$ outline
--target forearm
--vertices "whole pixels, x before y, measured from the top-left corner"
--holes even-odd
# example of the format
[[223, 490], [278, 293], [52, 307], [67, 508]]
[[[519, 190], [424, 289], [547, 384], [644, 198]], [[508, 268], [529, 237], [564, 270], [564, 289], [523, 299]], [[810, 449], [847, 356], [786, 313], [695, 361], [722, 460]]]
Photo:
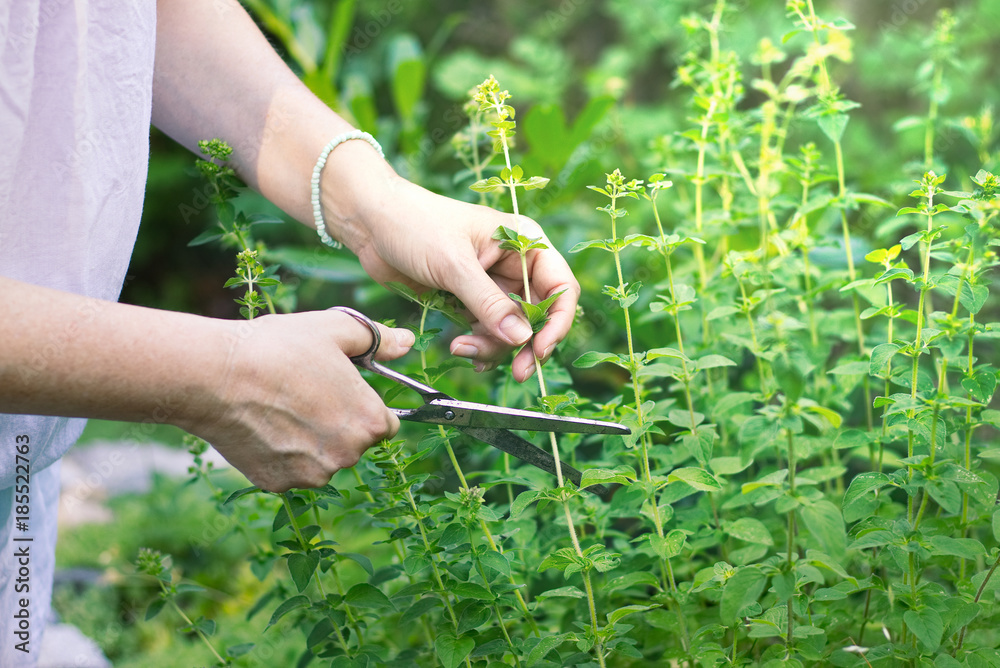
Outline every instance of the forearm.
[[[277, 55], [240, 4], [186, 0], [159, 0], [153, 111], [153, 124], [194, 151], [199, 140], [219, 137], [234, 147], [233, 164], [245, 181], [293, 217], [306, 224], [313, 225], [310, 182], [313, 168], [324, 145], [333, 137], [353, 128], [311, 93]], [[396, 176], [389, 166], [365, 142], [347, 142], [332, 153], [322, 176], [330, 232], [353, 248], [361, 244], [353, 238], [358, 232], [349, 228], [363, 215], [370, 195]]]
[[143, 421], [150, 420], [184, 426], [205, 420], [204, 413], [225, 374], [227, 357], [235, 342], [227, 323], [192, 315], [155, 310], [81, 297], [0, 277], [0, 290], [4, 294], [7, 313], [0, 324], [0, 412]]

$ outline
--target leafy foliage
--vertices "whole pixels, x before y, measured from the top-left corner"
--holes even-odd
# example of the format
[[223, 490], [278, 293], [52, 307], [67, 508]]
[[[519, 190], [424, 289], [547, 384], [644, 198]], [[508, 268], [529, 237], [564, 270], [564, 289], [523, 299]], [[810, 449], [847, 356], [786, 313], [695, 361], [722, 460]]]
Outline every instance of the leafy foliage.
[[[831, 3], [788, 0], [783, 24], [771, 7], [756, 24], [740, 13], [745, 4], [714, 0], [683, 16], [679, 3], [607, 3], [615, 22], [631, 39], [627, 49], [604, 53], [574, 123], [540, 104], [523, 113], [519, 136], [510, 94], [491, 75], [463, 108], [470, 124], [455, 136], [459, 173], [439, 179], [421, 153], [420, 174], [459, 197], [470, 182], [478, 201], [522, 214], [517, 194], [544, 184], [511, 161], [511, 148], [526, 152], [521, 165], [554, 169], [547, 188], [522, 206], [569, 248], [584, 290], [579, 325], [566, 343], [573, 370], [549, 364], [546, 392], [515, 387], [506, 376], [477, 382], [441, 361], [436, 338], [456, 315], [449, 296], [389, 286], [414, 305], [419, 357], [411, 371], [462, 396], [619, 421], [633, 430], [628, 438], [562, 437], [553, 449], [584, 472], [583, 483], [618, 486], [609, 502], [465, 442], [444, 428], [381, 445], [331, 487], [272, 495], [235, 491], [219, 511], [235, 514], [251, 539], [250, 569], [271, 588], [250, 610], [269, 634], [302, 631], [302, 665], [584, 666], [865, 665], [986, 666], [999, 662], [996, 625], [1000, 531], [996, 394], [996, 309], [990, 298], [996, 257], [998, 188], [992, 111], [958, 108], [981, 102], [958, 79], [969, 57], [959, 36], [976, 28], [943, 11], [932, 27], [910, 17], [898, 25], [824, 16]], [[875, 144], [866, 108], [847, 98], [852, 62], [866, 60], [871, 25], [916, 78], [919, 106]], [[675, 79], [668, 102], [641, 106], [614, 92], [626, 76], [649, 70], [660, 55], [652, 35], [670, 35]], [[279, 293], [239, 239], [251, 221], [222, 198], [217, 236], [241, 252], [238, 284]], [[412, 119], [400, 139], [400, 156], [413, 155], [420, 104], [397, 82], [395, 104]], [[549, 241], [524, 235], [516, 226], [497, 229], [498, 246], [524, 256]], [[335, 526], [347, 516], [371, 533], [360, 547], [342, 548]], [[553, 298], [531, 305], [525, 293], [513, 294], [537, 331]], [[550, 16], [549, 29], [572, 32], [588, 13]], [[546, 157], [531, 155], [546, 135], [574, 144]], [[762, 26], [770, 32], [747, 47], [747, 33]], [[220, 170], [227, 156], [208, 153]], [[881, 61], [869, 68], [891, 78]], [[412, 47], [399, 62], [421, 57]]]

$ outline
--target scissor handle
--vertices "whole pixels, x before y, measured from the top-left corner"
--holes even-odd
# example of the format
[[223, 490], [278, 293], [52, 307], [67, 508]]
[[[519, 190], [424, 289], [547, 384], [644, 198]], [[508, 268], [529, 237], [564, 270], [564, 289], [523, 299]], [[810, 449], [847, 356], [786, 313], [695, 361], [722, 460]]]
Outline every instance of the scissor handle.
[[374, 359], [381, 342], [381, 333], [375, 322], [363, 313], [349, 307], [341, 306], [335, 306], [328, 310], [337, 310], [350, 315], [368, 327], [373, 335], [373, 343], [366, 352], [349, 358], [355, 365], [383, 376], [401, 384], [419, 393], [426, 402], [438, 398], [452, 398], [436, 389], [380, 364]]
[[381, 333], [374, 321], [364, 314], [352, 308], [344, 306], [334, 306], [328, 310], [336, 310], [350, 315], [360, 322], [364, 324], [369, 328], [373, 335], [373, 342], [367, 351], [359, 355], [353, 356], [349, 358], [355, 365], [374, 371], [374, 359], [381, 342]]

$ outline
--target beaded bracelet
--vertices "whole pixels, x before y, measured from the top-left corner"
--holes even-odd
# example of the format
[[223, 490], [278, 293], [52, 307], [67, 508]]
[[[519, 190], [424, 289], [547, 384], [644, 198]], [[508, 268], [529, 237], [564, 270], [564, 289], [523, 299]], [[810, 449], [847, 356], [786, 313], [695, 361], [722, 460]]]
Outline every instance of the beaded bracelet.
[[353, 130], [339, 135], [334, 138], [325, 146], [316, 163], [313, 172], [311, 182], [311, 200], [317, 232], [320, 239], [327, 246], [338, 249], [342, 248], [342, 244], [330, 237], [326, 230], [320, 202], [320, 175], [332, 150], [345, 141], [359, 139], [368, 142], [384, 159], [384, 153], [380, 145], [371, 134], [358, 130]]

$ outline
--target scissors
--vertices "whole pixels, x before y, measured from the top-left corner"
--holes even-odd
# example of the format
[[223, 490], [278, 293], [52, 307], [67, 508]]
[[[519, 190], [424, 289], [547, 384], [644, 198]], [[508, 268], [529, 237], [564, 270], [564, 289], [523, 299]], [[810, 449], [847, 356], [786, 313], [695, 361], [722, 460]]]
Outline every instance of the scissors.
[[[399, 419], [452, 427], [556, 476], [556, 457], [513, 433], [508, 429], [573, 433], [608, 434], [626, 435], [632, 432], [626, 427], [616, 423], [555, 415], [457, 400], [447, 394], [378, 363], [374, 359], [381, 342], [380, 332], [374, 321], [358, 311], [347, 307], [338, 306], [331, 309], [349, 314], [369, 328], [374, 337], [372, 345], [365, 353], [349, 358], [356, 366], [383, 376], [417, 392], [423, 400], [423, 405], [413, 409], [389, 408]], [[562, 474], [578, 486], [581, 481], [581, 471], [559, 461]], [[594, 484], [585, 489], [607, 499], [611, 493], [604, 485]]]

